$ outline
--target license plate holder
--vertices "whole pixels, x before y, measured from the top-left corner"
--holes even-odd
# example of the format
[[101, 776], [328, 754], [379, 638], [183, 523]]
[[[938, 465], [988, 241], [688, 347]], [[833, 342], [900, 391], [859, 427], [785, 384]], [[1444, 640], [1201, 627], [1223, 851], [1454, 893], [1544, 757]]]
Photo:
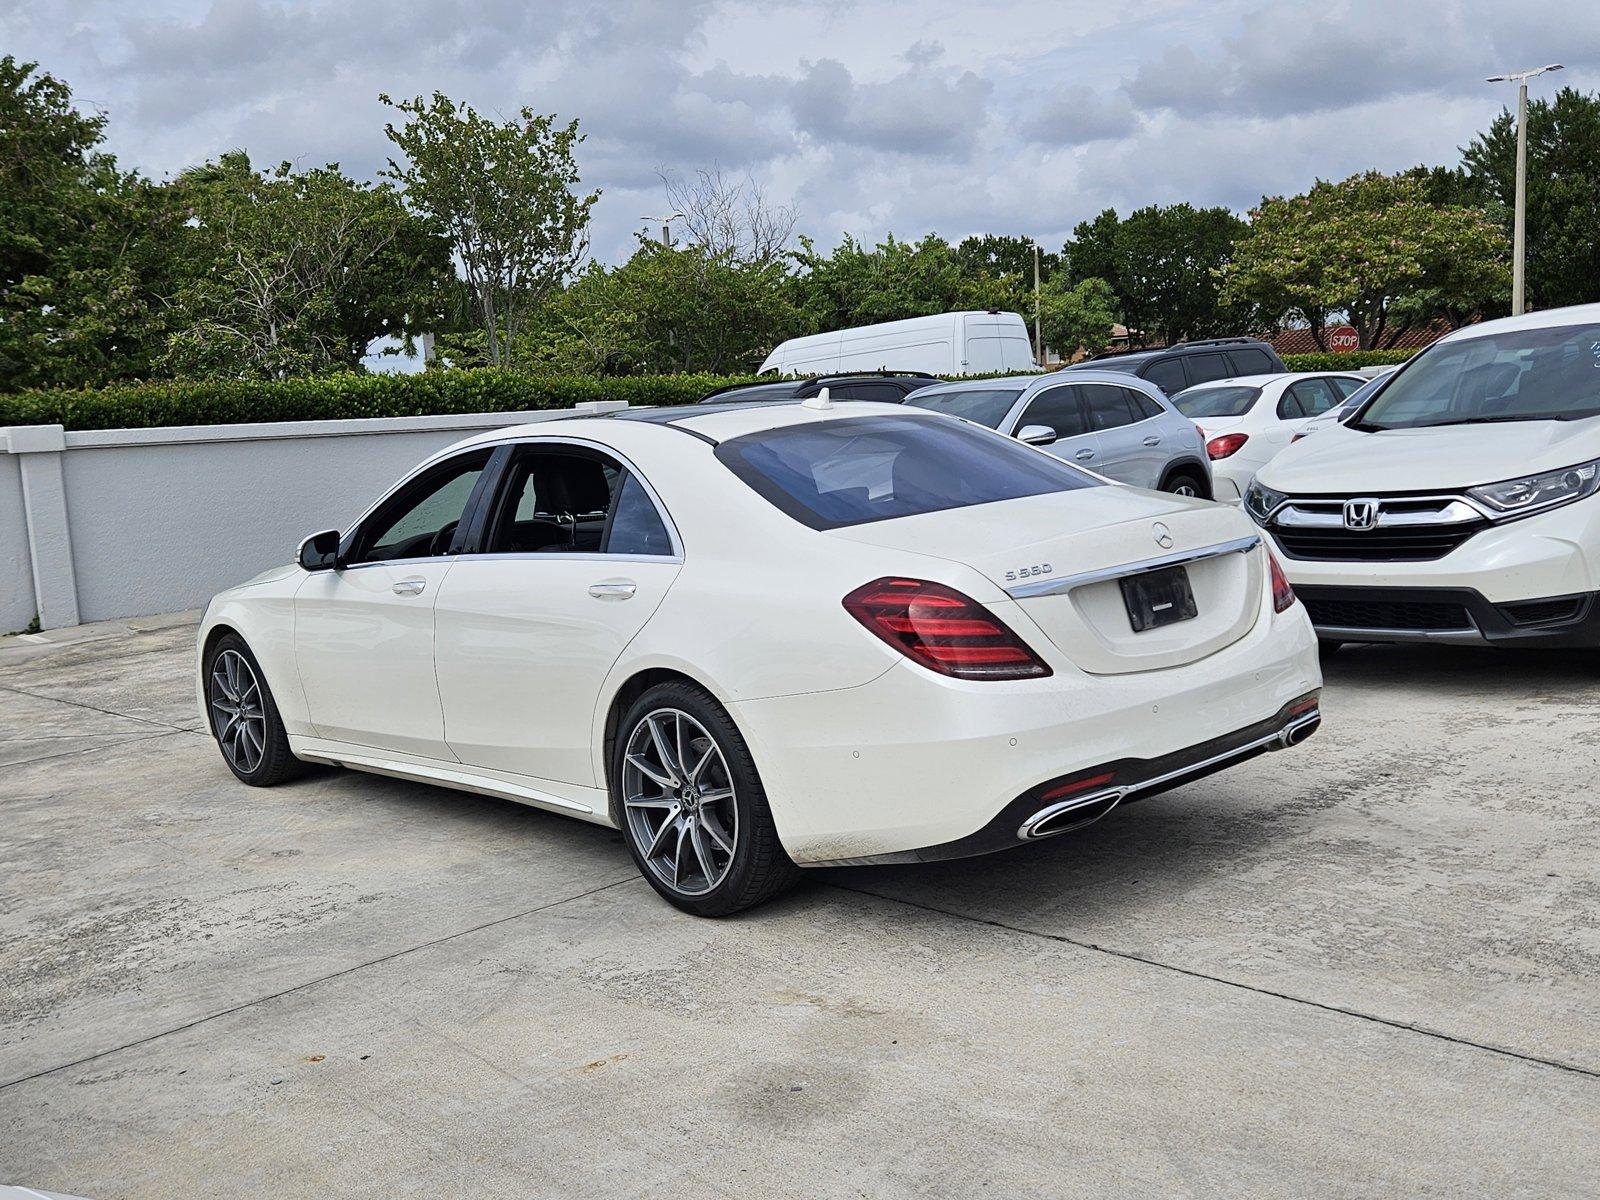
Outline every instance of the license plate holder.
[[1133, 631], [1141, 632], [1197, 617], [1198, 610], [1186, 568], [1181, 565], [1122, 578], [1120, 584]]

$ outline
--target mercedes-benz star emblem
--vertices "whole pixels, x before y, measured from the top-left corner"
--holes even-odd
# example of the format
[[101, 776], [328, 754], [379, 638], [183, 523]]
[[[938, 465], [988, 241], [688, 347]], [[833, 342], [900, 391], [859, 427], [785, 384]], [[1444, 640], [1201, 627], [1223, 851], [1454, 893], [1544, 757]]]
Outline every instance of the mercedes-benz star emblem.
[[1153, 524], [1152, 533], [1158, 546], [1164, 549], [1171, 548], [1174, 543], [1173, 536], [1168, 526], [1158, 521]]

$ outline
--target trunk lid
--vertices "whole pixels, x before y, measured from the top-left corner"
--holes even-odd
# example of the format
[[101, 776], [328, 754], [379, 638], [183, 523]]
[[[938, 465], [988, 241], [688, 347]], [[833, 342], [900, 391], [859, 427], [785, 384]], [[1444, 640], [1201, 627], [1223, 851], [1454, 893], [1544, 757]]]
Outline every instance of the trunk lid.
[[[830, 536], [959, 562], [981, 573], [1008, 594], [1071, 663], [1092, 674], [1118, 674], [1180, 666], [1212, 654], [1243, 637], [1258, 619], [1265, 589], [1265, 555], [1254, 527], [1238, 509], [1137, 489], [1107, 486], [955, 509], [834, 530]], [[1194, 617], [1136, 633], [1120, 580], [1182, 558], [1198, 612]]]

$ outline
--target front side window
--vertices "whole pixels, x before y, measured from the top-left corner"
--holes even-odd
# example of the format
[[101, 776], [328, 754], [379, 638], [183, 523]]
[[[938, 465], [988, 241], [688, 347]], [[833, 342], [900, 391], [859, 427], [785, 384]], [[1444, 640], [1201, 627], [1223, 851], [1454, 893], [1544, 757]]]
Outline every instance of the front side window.
[[928, 394], [915, 393], [905, 400], [907, 405], [956, 416], [996, 430], [1002, 423], [1020, 394], [1020, 388], [974, 388]]
[[449, 553], [454, 535], [492, 451], [486, 449], [458, 456], [427, 471], [380, 505], [359, 530], [348, 561], [366, 563], [440, 556]]
[[1600, 416], [1600, 323], [1505, 331], [1434, 345], [1398, 374], [1389, 378], [1352, 427], [1366, 431], [1451, 425], [1542, 420], [1568, 421]]
[[1260, 388], [1241, 385], [1206, 386], [1189, 389], [1174, 397], [1172, 403], [1185, 416], [1193, 420], [1204, 418], [1236, 417], [1245, 415], [1260, 395]]
[[1017, 426], [1018, 430], [1029, 425], [1044, 425], [1053, 429], [1058, 438], [1069, 438], [1089, 432], [1082, 407], [1077, 396], [1078, 387], [1060, 386], [1048, 390], [1035, 397], [1029, 404]]
[[1097, 480], [1060, 461], [1017, 442], [953, 421], [897, 416], [836, 419], [777, 428], [730, 439], [717, 446], [715, 456], [755, 492], [800, 523], [821, 530], [1101, 485]]
[[642, 485], [622, 466], [605, 455], [575, 448], [525, 447], [518, 450], [509, 467], [483, 544], [486, 553], [610, 553], [671, 554], [670, 539], [657, 509]]

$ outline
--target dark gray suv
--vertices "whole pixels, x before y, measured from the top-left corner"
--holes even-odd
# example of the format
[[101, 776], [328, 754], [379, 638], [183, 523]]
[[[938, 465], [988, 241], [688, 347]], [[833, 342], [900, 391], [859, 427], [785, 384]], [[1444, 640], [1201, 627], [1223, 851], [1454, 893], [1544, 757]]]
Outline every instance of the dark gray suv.
[[1148, 381], [1170, 396], [1197, 384], [1248, 375], [1283, 373], [1289, 370], [1270, 344], [1256, 339], [1236, 337], [1177, 343], [1169, 347], [1102, 356], [1065, 367], [1066, 371], [1089, 370], [1127, 373]]

